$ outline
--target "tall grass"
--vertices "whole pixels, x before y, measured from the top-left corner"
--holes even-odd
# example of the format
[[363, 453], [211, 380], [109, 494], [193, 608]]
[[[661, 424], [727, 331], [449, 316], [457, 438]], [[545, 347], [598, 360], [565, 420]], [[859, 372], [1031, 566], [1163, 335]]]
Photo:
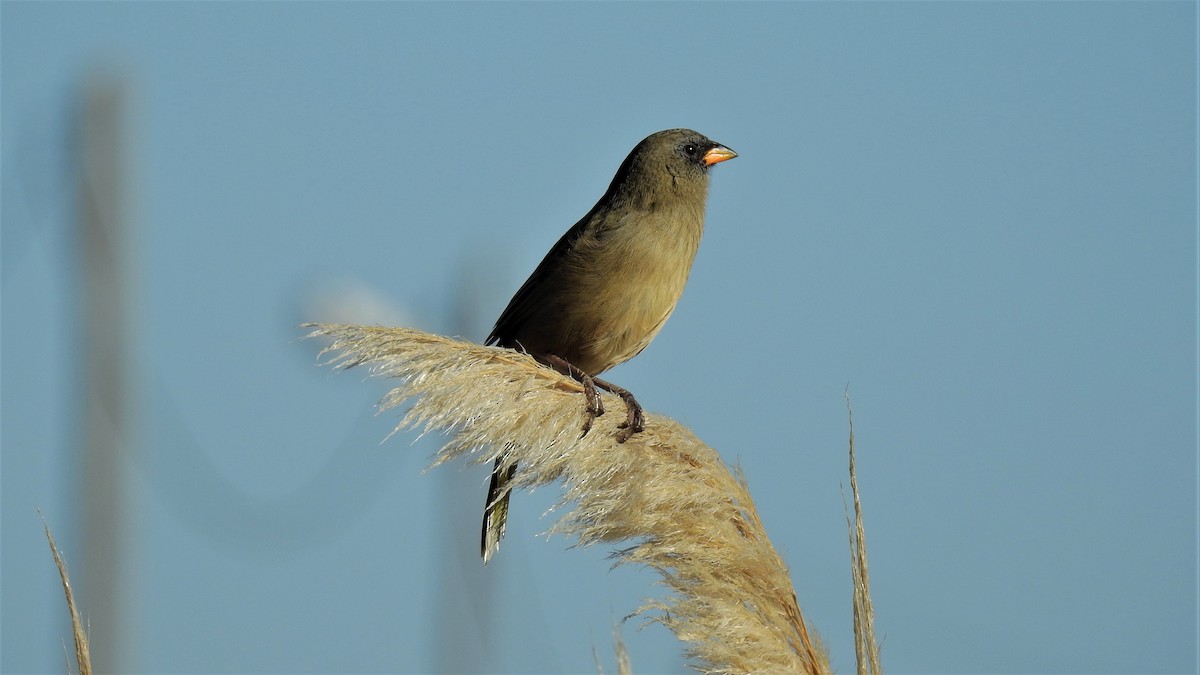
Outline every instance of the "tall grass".
[[858, 487], [855, 454], [853, 413], [848, 391], [846, 397], [849, 431], [849, 475], [854, 511], [852, 520], [847, 509], [847, 523], [851, 555], [852, 595], [856, 662], [858, 675], [878, 675], [882, 672], [880, 649], [875, 636], [873, 603], [871, 599], [866, 548], [866, 539], [860, 495]]
[[[72, 632], [75, 651], [75, 666], [79, 675], [91, 675], [92, 671], [89, 643], [85, 629], [76, 605], [67, 566], [50, 530], [43, 517], [44, 532], [51, 550], [59, 575], [72, 625]], [[71, 673], [71, 663], [68, 657], [66, 672]]]
[[[678, 423], [656, 415], [647, 415], [646, 430], [622, 444], [614, 440], [622, 414], [600, 416], [588, 436], [579, 437], [584, 413], [580, 385], [515, 351], [480, 346], [409, 329], [315, 324], [311, 335], [333, 339], [324, 352], [337, 368], [365, 365], [376, 375], [397, 378], [400, 384], [383, 397], [381, 409], [389, 409], [411, 400], [412, 406], [396, 429], [447, 430], [452, 436], [439, 452], [435, 465], [461, 457], [484, 464], [520, 462], [516, 488], [563, 482], [562, 507], [572, 506], [551, 529], [586, 544], [619, 543], [617, 562], [643, 565], [657, 571], [669, 592], [637, 609], [668, 627], [683, 643], [692, 667], [707, 673], [831, 673], [827, 654], [801, 612], [785, 565], [767, 537], [743, 478], [728, 469], [717, 454]], [[610, 410], [624, 410], [615, 396], [605, 403]]]

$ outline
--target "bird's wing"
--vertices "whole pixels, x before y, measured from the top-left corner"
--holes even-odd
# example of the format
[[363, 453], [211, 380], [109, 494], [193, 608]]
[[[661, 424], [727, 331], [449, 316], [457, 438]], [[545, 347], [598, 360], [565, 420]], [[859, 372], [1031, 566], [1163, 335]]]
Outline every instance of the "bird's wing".
[[506, 347], [517, 347], [516, 342], [522, 327], [538, 308], [538, 303], [545, 301], [545, 294], [537, 292], [553, 275], [562, 258], [568, 254], [584, 231], [598, 208], [594, 208], [563, 235], [550, 250], [530, 276], [516, 292], [496, 322], [485, 344], [490, 345], [496, 344]]

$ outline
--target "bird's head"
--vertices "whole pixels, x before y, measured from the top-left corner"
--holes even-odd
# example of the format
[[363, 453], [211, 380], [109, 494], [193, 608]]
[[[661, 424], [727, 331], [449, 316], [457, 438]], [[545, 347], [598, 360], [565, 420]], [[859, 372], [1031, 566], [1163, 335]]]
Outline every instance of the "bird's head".
[[652, 199], [673, 192], [685, 197], [694, 196], [703, 199], [707, 187], [708, 171], [712, 165], [737, 157], [737, 153], [697, 132], [687, 129], [671, 129], [654, 133], [642, 140], [626, 158], [614, 179], [610, 190], [642, 195]]

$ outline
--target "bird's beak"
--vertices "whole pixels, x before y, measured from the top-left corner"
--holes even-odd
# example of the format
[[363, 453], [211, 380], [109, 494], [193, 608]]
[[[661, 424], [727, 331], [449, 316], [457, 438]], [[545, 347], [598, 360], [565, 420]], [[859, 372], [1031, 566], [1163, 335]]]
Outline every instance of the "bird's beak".
[[703, 156], [704, 163], [709, 166], [721, 162], [737, 157], [737, 153], [726, 147], [718, 145], [710, 150]]

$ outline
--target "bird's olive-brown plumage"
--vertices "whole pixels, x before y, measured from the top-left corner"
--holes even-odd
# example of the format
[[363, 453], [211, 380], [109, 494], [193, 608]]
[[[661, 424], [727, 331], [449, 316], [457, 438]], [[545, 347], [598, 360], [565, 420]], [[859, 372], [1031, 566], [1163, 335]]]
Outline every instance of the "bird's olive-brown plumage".
[[[635, 147], [621, 165], [605, 194], [581, 220], [563, 235], [513, 297], [495, 325], [486, 343], [526, 351], [548, 364], [581, 379], [590, 395], [585, 433], [594, 417], [604, 412], [595, 393], [595, 384], [621, 395], [630, 410], [620, 441], [641, 429], [641, 408], [627, 391], [592, 378], [640, 353], [660, 331], [684, 289], [703, 231], [710, 165], [732, 158], [736, 153], [687, 128], [669, 130], [650, 135]], [[486, 564], [503, 534], [514, 466], [504, 467], [497, 461], [485, 510], [482, 552]]]

